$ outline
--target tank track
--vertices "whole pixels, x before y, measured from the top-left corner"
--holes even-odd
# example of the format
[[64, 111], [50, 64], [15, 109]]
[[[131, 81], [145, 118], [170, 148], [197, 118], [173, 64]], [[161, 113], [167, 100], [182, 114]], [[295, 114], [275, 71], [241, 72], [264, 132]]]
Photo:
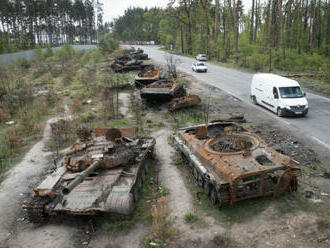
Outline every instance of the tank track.
[[44, 222], [47, 218], [48, 215], [45, 212], [45, 207], [50, 201], [49, 197], [33, 197], [32, 200], [25, 205], [24, 208], [27, 212], [28, 218], [31, 222], [35, 223], [39, 223]]

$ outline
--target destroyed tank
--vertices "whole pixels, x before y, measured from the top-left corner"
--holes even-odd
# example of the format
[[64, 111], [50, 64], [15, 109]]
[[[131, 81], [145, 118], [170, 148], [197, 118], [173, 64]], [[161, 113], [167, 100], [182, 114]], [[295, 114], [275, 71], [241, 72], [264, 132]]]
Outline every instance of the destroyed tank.
[[93, 138], [90, 132], [79, 132], [80, 137], [65, 155], [61, 166], [56, 169], [53, 173], [49, 174], [41, 184], [34, 189], [34, 194], [31, 201], [26, 203], [23, 208], [26, 210], [29, 218], [32, 222], [40, 222], [47, 216], [51, 216], [63, 214], [80, 215], [93, 215], [103, 213], [107, 213], [117, 216], [126, 216], [132, 214], [134, 207], [134, 203], [138, 198], [138, 193], [142, 183], [145, 179], [146, 173], [151, 164], [153, 150], [155, 143], [155, 139], [150, 137], [136, 137], [136, 128], [122, 128], [118, 129], [110, 128], [97, 128]]
[[140, 96], [148, 101], [159, 102], [164, 102], [172, 100], [174, 98], [181, 97], [186, 95], [186, 91], [182, 83], [177, 82], [174, 80], [169, 80], [165, 79], [167, 80], [160, 80], [150, 84], [141, 89], [140, 94]]
[[245, 128], [234, 122], [224, 121], [216, 121], [206, 125], [201, 125], [180, 129], [173, 138], [173, 143], [188, 162], [190, 168], [196, 181], [210, 199], [212, 203], [220, 207], [233, 204], [238, 201], [265, 196], [277, 196], [282, 193], [296, 191], [298, 184], [298, 177], [301, 172], [300, 168], [293, 164], [291, 158], [276, 151], [269, 146], [259, 137]]
[[151, 67], [146, 70], [139, 72], [135, 77], [135, 85], [137, 88], [141, 88], [144, 87], [144, 86], [165, 78], [165, 73], [161, 73], [159, 70], [154, 68], [155, 67]]
[[139, 60], [133, 59], [127, 55], [123, 55], [118, 57], [117, 57], [113, 63], [109, 66], [113, 69], [113, 71], [117, 73], [124, 72], [132, 71], [137, 70], [143, 70], [149, 67], [151, 65], [145, 64], [142, 63], [144, 62]]

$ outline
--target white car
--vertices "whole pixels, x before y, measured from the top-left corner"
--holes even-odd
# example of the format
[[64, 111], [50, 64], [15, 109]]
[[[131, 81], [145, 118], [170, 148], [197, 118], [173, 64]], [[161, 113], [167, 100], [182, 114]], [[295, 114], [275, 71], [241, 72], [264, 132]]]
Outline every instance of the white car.
[[305, 94], [297, 81], [283, 77], [277, 75], [264, 73], [255, 74], [252, 80], [251, 87], [251, 99], [254, 104], [258, 104], [263, 106], [274, 112], [279, 116], [296, 116], [294, 115], [306, 116], [308, 112], [309, 108], [307, 99]]
[[197, 60], [200, 61], [207, 61], [207, 58], [205, 54], [198, 54], [196, 57]]
[[196, 62], [192, 64], [192, 70], [196, 72], [207, 72], [207, 66], [202, 62]]

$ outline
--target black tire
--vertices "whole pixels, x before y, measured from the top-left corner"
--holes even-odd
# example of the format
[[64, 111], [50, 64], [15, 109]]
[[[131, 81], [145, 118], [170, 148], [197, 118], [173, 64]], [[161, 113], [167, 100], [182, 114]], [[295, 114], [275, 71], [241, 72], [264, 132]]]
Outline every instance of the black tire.
[[277, 115], [278, 117], [282, 117], [283, 116], [283, 112], [281, 108], [279, 107], [277, 110]]
[[255, 96], [251, 96], [252, 103], [255, 105], [257, 105], [257, 101]]
[[306, 117], [308, 113], [308, 110], [302, 114], [302, 117]]

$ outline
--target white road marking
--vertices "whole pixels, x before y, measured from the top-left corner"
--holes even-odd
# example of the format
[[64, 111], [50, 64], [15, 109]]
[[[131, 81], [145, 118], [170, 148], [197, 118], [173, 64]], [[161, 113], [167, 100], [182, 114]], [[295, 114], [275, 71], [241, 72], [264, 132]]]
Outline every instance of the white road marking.
[[330, 150], [330, 145], [329, 145], [326, 143], [315, 137], [316, 136], [310, 136], [319, 143], [326, 147]]

